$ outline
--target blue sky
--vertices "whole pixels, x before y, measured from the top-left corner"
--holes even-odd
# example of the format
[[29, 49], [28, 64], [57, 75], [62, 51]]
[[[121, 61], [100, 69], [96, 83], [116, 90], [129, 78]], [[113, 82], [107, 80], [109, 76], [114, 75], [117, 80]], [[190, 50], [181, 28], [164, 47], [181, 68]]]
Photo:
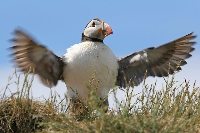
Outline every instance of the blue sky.
[[[10, 57], [8, 56], [11, 52], [6, 48], [12, 46], [8, 40], [13, 37], [12, 32], [16, 28], [21, 27], [27, 30], [39, 42], [45, 45], [57, 55], [62, 56], [70, 46], [80, 42], [82, 33], [85, 26], [92, 18], [101, 18], [112, 27], [114, 34], [106, 38], [104, 42], [112, 49], [116, 56], [121, 57], [125, 56], [134, 52], [148, 47], [161, 45], [185, 35], [193, 31], [196, 35], [200, 35], [200, 19], [199, 15], [200, 11], [200, 1], [196, 0], [190, 1], [186, 0], [178, 1], [171, 0], [163, 1], [143, 1], [145, 0], [137, 1], [130, 0], [122, 1], [108, 1], [104, 0], [98, 1], [86, 0], [66, 1], [62, 0], [58, 1], [39, 0], [31, 1], [19, 1], [7, 0], [5, 1], [0, 1], [0, 46], [0, 70], [1, 76], [0, 83], [0, 89], [4, 87], [7, 83], [7, 78], [14, 70], [13, 64]], [[199, 86], [200, 82], [198, 75], [200, 74], [200, 65], [199, 61], [200, 55], [200, 44], [195, 45], [196, 50], [192, 53], [193, 57], [187, 60], [188, 64], [183, 67], [183, 71], [176, 77], [181, 80], [185, 78], [192, 81], [197, 80]], [[57, 89], [65, 91], [64, 84], [59, 82]], [[160, 78], [158, 79], [149, 78], [151, 82], [157, 80], [160, 82]], [[200, 36], [195, 41], [200, 42]], [[45, 88], [44, 92], [40, 90], [41, 94], [45, 92]]]

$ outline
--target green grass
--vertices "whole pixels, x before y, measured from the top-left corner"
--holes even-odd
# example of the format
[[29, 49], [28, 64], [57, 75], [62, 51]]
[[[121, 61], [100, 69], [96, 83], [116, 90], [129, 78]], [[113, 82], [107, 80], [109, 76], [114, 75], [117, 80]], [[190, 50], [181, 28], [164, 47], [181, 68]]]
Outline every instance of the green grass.
[[[150, 85], [143, 84], [143, 89], [139, 95], [134, 93], [134, 90], [139, 88], [130, 88], [126, 89], [126, 101], [124, 102], [119, 101], [115, 97], [115, 102], [119, 108], [110, 110], [108, 113], [104, 113], [105, 109], [98, 106], [100, 101], [95, 98], [95, 92], [91, 89], [89, 100], [87, 105], [83, 105], [84, 113], [80, 115], [76, 115], [70, 114], [70, 108], [67, 103], [67, 99], [61, 99], [57, 93], [50, 92], [50, 95], [48, 99], [42, 99], [38, 100], [33, 98], [31, 95], [31, 87], [33, 79], [33, 75], [25, 75], [23, 85], [19, 87], [19, 76], [16, 72], [8, 79], [16, 78], [15, 85], [16, 85], [17, 91], [8, 95], [10, 83], [0, 93], [0, 133], [28, 133], [32, 132], [45, 133], [53, 132], [64, 133], [89, 132], [102, 133], [106, 132], [121, 133], [169, 133], [186, 132], [191, 133], [196, 132], [200, 132], [200, 88], [193, 85], [189, 85], [189, 82], [185, 81], [179, 85], [175, 85], [176, 82], [174, 76], [165, 78], [166, 86], [158, 91], [155, 88], [157, 83]], [[133, 98], [137, 100], [132, 101]]]

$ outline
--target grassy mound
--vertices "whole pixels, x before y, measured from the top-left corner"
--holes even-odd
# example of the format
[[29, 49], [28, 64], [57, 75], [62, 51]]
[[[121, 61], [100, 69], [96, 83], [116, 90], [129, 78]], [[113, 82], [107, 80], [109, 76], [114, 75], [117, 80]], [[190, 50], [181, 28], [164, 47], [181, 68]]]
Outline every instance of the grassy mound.
[[[0, 133], [26, 133], [37, 132], [41, 133], [56, 132], [60, 133], [83, 132], [125, 132], [138, 133], [142, 132], [146, 133], [169, 132], [200, 132], [200, 98], [199, 87], [192, 86], [186, 81], [178, 86], [174, 86], [175, 83], [174, 76], [170, 79], [165, 80], [166, 82], [166, 87], [157, 92], [155, 89], [156, 84], [150, 85], [144, 85], [141, 94], [139, 95], [134, 94], [134, 88], [130, 88], [126, 89], [126, 99], [125, 103], [122, 103], [116, 99], [114, 100], [120, 109], [112, 109], [105, 113], [103, 108], [99, 108], [99, 102], [95, 98], [95, 92], [91, 90], [90, 97], [87, 105], [84, 105], [86, 112], [80, 116], [75, 116], [69, 113], [70, 108], [68, 106], [68, 102], [66, 98], [59, 101], [57, 100], [59, 96], [51, 93], [51, 95], [48, 99], [38, 100], [31, 97], [30, 92], [33, 79], [33, 76], [25, 75], [23, 86], [17, 89], [17, 92], [11, 93], [11, 95], [6, 95], [6, 91], [9, 91], [8, 86], [0, 92]], [[132, 97], [137, 97], [138, 100], [132, 101]], [[18, 84], [19, 80], [15, 83]]]

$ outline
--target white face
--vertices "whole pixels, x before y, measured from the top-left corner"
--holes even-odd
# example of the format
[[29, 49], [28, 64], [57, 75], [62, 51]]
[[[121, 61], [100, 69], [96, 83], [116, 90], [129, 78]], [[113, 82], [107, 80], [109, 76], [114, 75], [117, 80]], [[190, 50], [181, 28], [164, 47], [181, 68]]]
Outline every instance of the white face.
[[88, 37], [95, 38], [103, 40], [105, 37], [107, 31], [105, 23], [101, 20], [99, 19], [94, 19], [90, 21], [85, 28], [84, 33], [84, 35]]

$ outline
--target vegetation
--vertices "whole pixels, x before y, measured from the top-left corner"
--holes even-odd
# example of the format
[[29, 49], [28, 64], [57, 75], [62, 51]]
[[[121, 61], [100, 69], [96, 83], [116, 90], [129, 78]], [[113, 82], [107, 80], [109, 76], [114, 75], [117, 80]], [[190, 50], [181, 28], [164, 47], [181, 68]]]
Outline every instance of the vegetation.
[[[30, 92], [33, 79], [33, 75], [25, 75], [22, 87], [19, 86], [19, 76], [16, 72], [8, 79], [10, 80], [15, 77], [17, 77], [16, 83], [17, 92], [6, 95], [9, 90], [9, 83], [5, 89], [0, 92], [0, 133], [32, 133], [30, 132], [47, 133], [51, 132], [62, 133], [96, 132], [98, 133], [102, 132], [125, 133], [165, 133], [189, 132], [187, 133], [196, 132], [200, 132], [200, 88], [194, 85], [190, 86], [189, 82], [185, 81], [178, 86], [174, 84], [176, 83], [174, 76], [165, 78], [166, 86], [160, 90], [155, 90], [156, 83], [151, 85], [144, 84], [142, 92], [138, 95], [134, 93], [134, 88], [130, 88], [126, 89], [126, 101], [124, 102], [119, 101], [115, 97], [115, 102], [119, 108], [115, 109], [110, 109], [106, 114], [104, 108], [99, 107], [99, 100], [95, 99], [95, 91], [91, 89], [89, 100], [87, 105], [83, 105], [84, 113], [77, 115], [70, 113], [70, 106], [68, 106], [67, 98], [63, 99], [60, 99], [59, 95], [51, 92], [51, 96], [47, 99], [39, 100], [33, 98]], [[113, 88], [113, 92], [117, 91]], [[136, 100], [132, 100], [135, 96]]]

